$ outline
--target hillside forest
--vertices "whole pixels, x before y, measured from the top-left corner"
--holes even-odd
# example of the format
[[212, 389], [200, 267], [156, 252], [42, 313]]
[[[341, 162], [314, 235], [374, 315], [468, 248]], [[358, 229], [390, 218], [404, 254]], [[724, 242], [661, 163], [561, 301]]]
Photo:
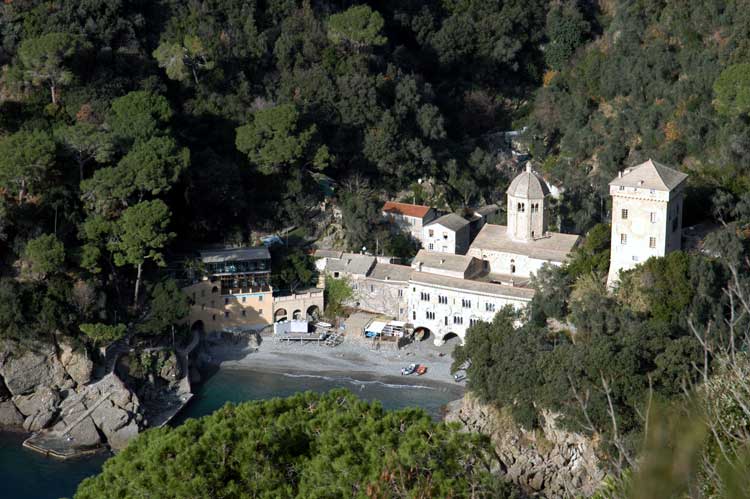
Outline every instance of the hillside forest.
[[[323, 237], [334, 219], [341, 228], [338, 244], [351, 250], [382, 245], [384, 252], [410, 254], [408, 241], [385, 239], [378, 215], [384, 199], [420, 202], [455, 212], [504, 200], [504, 189], [522, 166], [503, 144], [504, 131], [519, 130], [518, 145], [560, 194], [552, 206], [555, 229], [587, 236], [568, 265], [539, 274], [529, 322], [518, 330], [509, 312], [471, 329], [465, 346], [456, 352], [456, 366], [469, 365], [469, 387], [485, 401], [507, 408], [521, 426], [538, 427], [544, 409], [555, 409], [569, 428], [603, 438], [609, 462], [622, 478], [649, 441], [646, 407], [683, 403], [688, 394], [702, 393], [697, 404], [709, 408], [745, 369], [750, 293], [747, 241], [750, 221], [750, 0], [385, 0], [378, 2], [310, 0], [5, 0], [0, 9], [0, 337], [25, 342], [66, 335], [88, 346], [105, 344], [126, 334], [160, 335], [184, 317], [187, 299], [167, 275], [183, 254], [203, 245], [254, 245], [260, 237], [297, 227], [301, 237]], [[651, 157], [689, 174], [684, 227], [700, 223], [716, 229], [693, 251], [652, 260], [630, 273], [614, 295], [603, 288], [608, 258], [609, 182], [621, 170]], [[709, 464], [700, 471], [714, 478], [746, 448], [750, 419], [742, 394], [732, 394], [732, 427], [710, 433], [696, 451]], [[305, 254], [296, 251], [274, 277], [281, 287], [313, 279]], [[625, 479], [612, 488], [633, 486]]]

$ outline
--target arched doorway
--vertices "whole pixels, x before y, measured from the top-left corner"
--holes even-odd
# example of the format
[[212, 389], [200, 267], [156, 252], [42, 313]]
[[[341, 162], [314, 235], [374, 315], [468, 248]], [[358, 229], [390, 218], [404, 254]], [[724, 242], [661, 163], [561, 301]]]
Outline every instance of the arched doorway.
[[196, 320], [191, 326], [191, 331], [196, 331], [201, 332], [205, 331], [204, 324], [202, 320]]
[[444, 344], [452, 340], [459, 338], [457, 334], [453, 332], [449, 332], [449, 333], [444, 334], [442, 340]]
[[293, 311], [292, 317], [294, 320], [298, 320], [302, 318], [301, 315], [301, 310], [298, 309]]
[[282, 308], [275, 310], [274, 317], [274, 322], [277, 322], [282, 321], [287, 319], [287, 314], [288, 316], [286, 309]]
[[320, 317], [321, 315], [319, 307], [317, 305], [313, 305], [307, 308], [307, 319], [310, 321], [317, 321]]
[[431, 333], [430, 329], [425, 327], [417, 327], [414, 331], [414, 338], [418, 341], [422, 341], [427, 339], [430, 337]]

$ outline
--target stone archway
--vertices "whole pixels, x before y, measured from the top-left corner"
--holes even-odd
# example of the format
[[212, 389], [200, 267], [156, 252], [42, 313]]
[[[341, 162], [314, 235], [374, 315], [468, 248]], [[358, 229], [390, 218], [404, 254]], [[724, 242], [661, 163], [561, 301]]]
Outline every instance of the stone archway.
[[308, 306], [306, 313], [308, 321], [317, 321], [320, 317], [321, 315], [319, 307], [317, 305], [313, 305], [309, 307]]
[[423, 341], [429, 338], [431, 334], [431, 330], [429, 328], [423, 327], [417, 327], [414, 331], [414, 338], [418, 341]]
[[282, 321], [287, 319], [288, 314], [286, 310], [287, 309], [281, 308], [277, 309], [274, 313], [274, 322], [277, 322]]

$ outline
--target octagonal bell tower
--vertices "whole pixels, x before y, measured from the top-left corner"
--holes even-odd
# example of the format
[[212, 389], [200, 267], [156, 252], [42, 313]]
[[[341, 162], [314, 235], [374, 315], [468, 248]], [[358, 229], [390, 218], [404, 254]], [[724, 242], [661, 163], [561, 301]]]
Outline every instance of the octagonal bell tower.
[[525, 171], [514, 178], [507, 191], [507, 233], [513, 240], [527, 242], [544, 236], [548, 228], [548, 208], [547, 197], [550, 193], [546, 183], [539, 175], [532, 171], [531, 164], [527, 163]]

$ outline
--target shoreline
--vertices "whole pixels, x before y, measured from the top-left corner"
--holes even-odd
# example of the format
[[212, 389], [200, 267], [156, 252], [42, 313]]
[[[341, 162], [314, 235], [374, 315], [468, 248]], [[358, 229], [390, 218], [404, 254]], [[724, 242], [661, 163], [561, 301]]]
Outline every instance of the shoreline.
[[[350, 379], [354, 382], [380, 382], [385, 384], [421, 387], [449, 392], [460, 398], [465, 394], [465, 383], [455, 383], [450, 372], [452, 346], [436, 347], [430, 344], [416, 343], [407, 346], [400, 350], [377, 350], [370, 348], [368, 342], [347, 337], [343, 343], [335, 347], [311, 344], [299, 344], [282, 342], [270, 335], [264, 335], [259, 346], [253, 347], [229, 340], [210, 342], [205, 349], [208, 365], [216, 369], [267, 372], [293, 376], [330, 377]], [[421, 376], [414, 374], [406, 376], [400, 375], [400, 368], [411, 363], [419, 363], [428, 366], [427, 372]]]

